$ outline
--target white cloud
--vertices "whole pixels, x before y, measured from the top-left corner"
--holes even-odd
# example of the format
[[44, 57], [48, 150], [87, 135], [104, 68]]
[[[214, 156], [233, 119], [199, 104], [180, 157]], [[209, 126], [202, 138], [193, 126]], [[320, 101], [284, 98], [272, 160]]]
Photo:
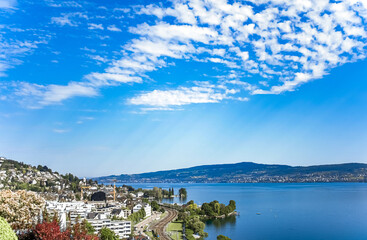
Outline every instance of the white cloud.
[[68, 129], [53, 129], [53, 132], [60, 134], [66, 133], [71, 131]]
[[151, 92], [140, 95], [129, 100], [129, 103], [135, 105], [161, 106], [163, 107], [168, 106], [176, 106], [185, 105], [193, 103], [214, 103], [218, 102], [224, 98], [224, 95], [221, 93], [214, 92], [214, 90], [210, 88], [196, 88], [198, 87], [188, 88], [183, 87], [176, 90], [155, 90]]
[[46, 3], [48, 6], [60, 8], [58, 7], [65, 7], [76, 8], [80, 8], [83, 6], [77, 2], [73, 1], [61, 1], [63, 2], [56, 1], [56, 2], [52, 0], [46, 0]]
[[67, 26], [75, 27], [79, 25], [80, 24], [79, 19], [88, 19], [88, 16], [81, 12], [74, 12], [72, 13], [62, 13], [60, 17], [52, 17], [50, 22], [61, 26], [69, 25]]
[[104, 30], [104, 26], [103, 28], [102, 24], [100, 24], [88, 23], [88, 29], [94, 30], [95, 29]]
[[0, 0], [0, 9], [11, 9], [15, 7], [17, 3], [17, 1], [15, 0]]
[[[225, 99], [232, 99], [232, 95], [237, 93], [237, 91], [233, 89], [222, 88], [211, 85], [207, 83], [196, 83], [196, 85], [192, 87], [180, 87], [176, 89], [164, 90], [154, 90], [150, 92], [143, 93], [139, 95], [128, 100], [128, 103], [134, 105], [139, 105], [150, 106], [154, 108], [149, 108], [149, 110], [172, 110], [172, 107], [198, 103], [217, 103]], [[245, 99], [239, 98], [240, 101]]]
[[29, 108], [40, 108], [43, 106], [54, 104], [57, 104], [67, 99], [77, 96], [94, 97], [99, 95], [98, 89], [93, 86], [91, 86], [87, 83], [83, 83], [71, 82], [67, 85], [53, 85], [55, 84], [47, 85], [42, 85], [23, 82], [15, 83], [14, 82], [13, 86], [16, 90], [15, 95], [23, 97], [21, 103], [22, 104]]
[[[293, 91], [300, 85], [314, 79], [321, 78], [332, 68], [348, 62], [352, 62], [365, 57], [366, 37], [366, 27], [363, 23], [361, 16], [367, 17], [367, 4], [357, 0], [333, 3], [325, 0], [300, 1], [273, 0], [253, 1], [255, 5], [261, 5], [261, 10], [255, 9], [249, 4], [236, 2], [231, 4], [224, 0], [188, 0], [173, 2], [171, 7], [163, 8], [157, 5], [149, 5], [138, 10], [138, 14], [145, 14], [157, 16], [161, 20], [151, 26], [145, 23], [135, 28], [129, 28], [131, 32], [141, 36], [140, 40], [134, 40], [136, 47], [129, 49], [136, 54], [138, 52], [156, 57], [167, 56], [174, 58], [190, 58], [197, 61], [207, 61], [224, 64], [231, 69], [242, 68], [235, 71], [251, 74], [259, 74], [266, 79], [270, 78], [276, 80], [265, 84], [263, 80], [259, 81], [257, 87], [253, 84], [245, 89], [252, 94], [277, 94], [287, 91]], [[214, 44], [230, 50], [219, 57], [202, 57], [201, 53], [210, 53], [209, 48]], [[168, 49], [173, 44], [180, 44], [181, 50], [177, 53]], [[175, 17], [175, 24], [162, 21], [166, 15]], [[167, 64], [158, 63], [155, 67], [161, 67]], [[155, 96], [163, 92], [154, 92]], [[244, 75], [238, 72], [238, 76]], [[154, 65], [149, 68], [155, 69]]]
[[107, 27], [107, 30], [117, 32], [122, 32], [122, 30], [114, 25], [111, 25]]
[[173, 40], [177, 40], [181, 42], [193, 41], [198, 42], [207, 43], [217, 40], [218, 36], [217, 32], [207, 27], [199, 27], [195, 25], [173, 25], [166, 23], [158, 23], [157, 25], [151, 26], [144, 24], [140, 25], [135, 28], [131, 28], [130, 31], [133, 33], [138, 34], [143, 36], [147, 36], [155, 38], [159, 38], [172, 41]]
[[6, 76], [6, 71], [11, 68], [12, 68], [16, 65], [23, 63], [20, 59], [26, 55], [32, 53], [34, 49], [36, 49], [39, 44], [47, 43], [44, 41], [22, 41], [7, 39], [3, 36], [0, 33], [0, 77], [2, 77]]
[[[367, 32], [367, 3], [363, 0], [347, 0], [338, 2], [326, 0], [251, 0], [242, 2], [222, 0], [173, 0], [168, 7], [153, 4], [137, 8], [136, 14], [152, 15], [153, 20], [128, 29], [137, 36], [122, 47], [122, 55], [120, 59], [109, 60], [94, 55], [94, 59], [101, 62], [108, 62], [109, 66], [100, 73], [94, 72], [85, 76], [86, 81], [79, 84], [86, 92], [70, 91], [77, 87], [74, 82], [72, 87], [67, 87], [69, 94], [65, 93], [53, 98], [49, 95], [46, 102], [55, 103], [74, 96], [95, 96], [100, 87], [128, 83], [140, 83], [149, 78], [146, 73], [174, 64], [176, 59], [180, 59], [217, 64], [219, 70], [228, 79], [218, 78], [218, 82], [213, 82], [214, 87], [193, 86], [189, 84], [172, 90], [158, 90], [143, 93], [129, 100], [131, 104], [164, 107], [186, 105], [191, 103], [210, 102], [217, 102], [227, 99], [248, 100], [242, 95], [261, 94], [278, 94], [288, 91], [294, 91], [301, 85], [324, 76], [332, 69], [344, 64], [366, 58]], [[55, 23], [61, 25], [77, 26], [80, 18], [89, 18], [82, 13], [67, 13], [51, 20]], [[89, 29], [103, 29], [103, 25], [89, 23]], [[51, 86], [61, 93], [65, 86], [58, 88], [54, 85], [49, 85], [45, 91], [51, 92]], [[110, 31], [122, 31], [115, 25], [109, 25], [106, 29]], [[8, 67], [4, 61], [0, 67], [0, 71]], [[241, 97], [230, 96], [234, 94], [241, 93]], [[250, 77], [255, 75], [260, 75], [259, 79]]]
[[74, 96], [86, 96], [90, 97], [99, 95], [95, 88], [78, 83], [74, 82], [70, 82], [69, 84], [64, 86], [56, 85], [48, 85], [47, 87], [47, 91], [44, 92], [42, 100], [39, 102], [43, 105], [47, 105], [57, 103]]

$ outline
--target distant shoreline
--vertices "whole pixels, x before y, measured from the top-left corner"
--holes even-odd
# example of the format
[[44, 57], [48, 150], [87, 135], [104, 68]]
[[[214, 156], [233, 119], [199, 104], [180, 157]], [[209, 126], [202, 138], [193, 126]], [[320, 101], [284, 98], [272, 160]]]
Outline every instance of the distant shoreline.
[[[142, 184], [319, 184], [324, 183], [329, 184], [342, 183], [349, 184], [347, 183], [354, 184], [358, 183], [363, 184], [367, 184], [367, 182], [118, 182], [117, 180], [116, 185], [120, 185]], [[106, 185], [114, 184], [113, 183], [115, 182], [103, 181], [99, 182]]]
[[241, 163], [231, 164], [209, 165], [173, 170], [143, 173], [139, 174], [124, 174], [93, 178], [99, 182], [111, 182], [115, 181], [121, 183], [186, 183], [317, 183], [340, 182], [351, 182], [355, 183], [360, 182], [367, 182], [367, 164], [361, 163], [350, 163], [342, 164], [322, 165], [303, 167], [296, 167], [285, 165], [276, 165], [260, 164], [249, 162], [243, 162]]

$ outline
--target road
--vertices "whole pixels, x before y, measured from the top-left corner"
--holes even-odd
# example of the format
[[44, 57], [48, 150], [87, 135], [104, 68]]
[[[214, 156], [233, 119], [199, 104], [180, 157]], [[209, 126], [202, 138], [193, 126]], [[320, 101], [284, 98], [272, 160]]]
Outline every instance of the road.
[[150, 225], [150, 224], [161, 216], [161, 213], [156, 213], [154, 212], [151, 216], [143, 220], [143, 221], [138, 223], [134, 226], [135, 230], [135, 234], [140, 234], [145, 235], [143, 231], [145, 226]]
[[159, 239], [164, 240], [172, 240], [171, 237], [166, 234], [165, 229], [167, 225], [177, 217], [178, 213], [176, 210], [168, 208], [164, 208], [168, 214], [161, 220], [152, 226], [151, 229], [155, 230], [155, 232], [159, 235]]

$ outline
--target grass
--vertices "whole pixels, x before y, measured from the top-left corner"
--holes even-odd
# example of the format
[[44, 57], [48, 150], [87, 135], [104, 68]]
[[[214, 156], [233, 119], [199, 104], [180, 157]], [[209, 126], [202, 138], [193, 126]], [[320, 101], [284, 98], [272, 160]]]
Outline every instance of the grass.
[[162, 213], [160, 217], [160, 219], [162, 219], [168, 214], [167, 210], [166, 212]]
[[166, 230], [171, 233], [171, 236], [173, 240], [182, 240], [183, 238], [183, 222], [181, 221], [177, 221], [169, 223]]

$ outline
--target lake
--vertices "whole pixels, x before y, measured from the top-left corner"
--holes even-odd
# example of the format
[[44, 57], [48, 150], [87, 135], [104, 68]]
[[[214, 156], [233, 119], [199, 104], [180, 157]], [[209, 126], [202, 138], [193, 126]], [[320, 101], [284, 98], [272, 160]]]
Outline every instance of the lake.
[[[237, 204], [237, 210], [241, 216], [207, 222], [205, 231], [209, 234], [208, 240], [215, 240], [217, 235], [222, 234], [229, 237], [233, 240], [264, 240], [268, 239], [277, 240], [293, 239], [298, 240], [327, 240], [331, 239], [336, 240], [367, 240], [367, 184], [359, 183], [338, 183], [290, 184], [286, 183], [278, 184], [264, 183], [250, 184], [180, 184], [146, 183], [140, 184], [132, 183], [133, 187], [150, 189], [155, 186], [167, 189], [173, 186], [177, 194], [179, 188], [184, 187], [189, 191], [187, 201], [192, 200], [199, 204], [216, 200], [227, 205], [230, 200], [235, 200]], [[176, 198], [165, 202], [181, 202]]]

